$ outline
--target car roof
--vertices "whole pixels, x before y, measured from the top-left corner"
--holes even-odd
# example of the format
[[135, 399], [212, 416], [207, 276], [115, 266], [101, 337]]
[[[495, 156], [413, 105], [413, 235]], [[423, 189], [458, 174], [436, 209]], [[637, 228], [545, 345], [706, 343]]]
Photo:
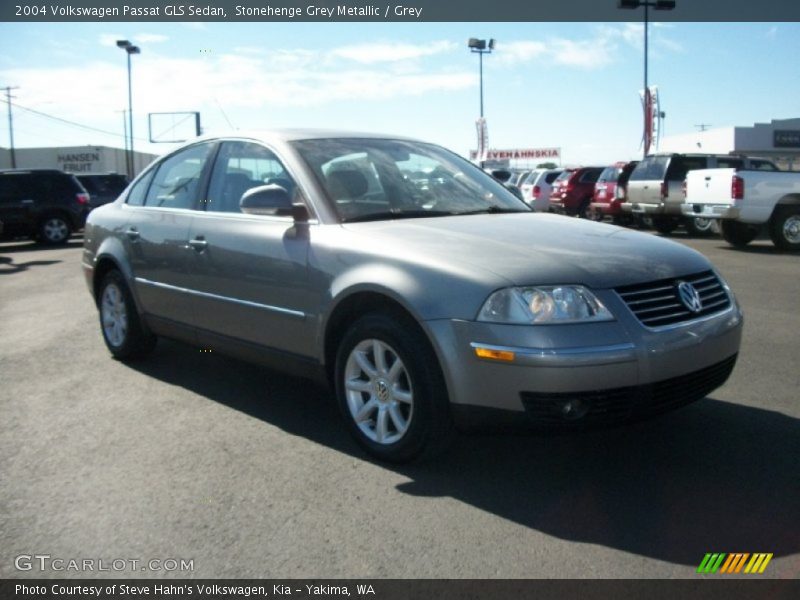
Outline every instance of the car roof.
[[193, 140], [192, 142], [231, 138], [243, 138], [267, 141], [278, 141], [285, 142], [318, 139], [348, 138], [357, 139], [394, 139], [410, 141], [419, 141], [406, 136], [391, 134], [384, 134], [372, 132], [360, 132], [348, 130], [301, 128], [282, 128], [280, 129], [250, 130], [240, 130], [223, 133], [209, 134]]

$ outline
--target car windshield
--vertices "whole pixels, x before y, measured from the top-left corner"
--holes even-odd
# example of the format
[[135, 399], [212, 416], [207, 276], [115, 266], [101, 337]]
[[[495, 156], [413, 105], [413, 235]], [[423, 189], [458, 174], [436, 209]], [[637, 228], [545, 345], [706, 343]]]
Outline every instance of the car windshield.
[[530, 212], [530, 208], [518, 199], [501, 184], [464, 159], [438, 146], [413, 141], [380, 139], [341, 138], [294, 141], [293, 145], [320, 182], [341, 221], [346, 222], [504, 212]]

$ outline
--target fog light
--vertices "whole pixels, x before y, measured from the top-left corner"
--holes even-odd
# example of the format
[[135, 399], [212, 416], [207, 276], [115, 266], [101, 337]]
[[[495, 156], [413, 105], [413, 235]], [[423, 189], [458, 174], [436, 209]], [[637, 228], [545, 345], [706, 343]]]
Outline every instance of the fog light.
[[562, 417], [567, 420], [576, 420], [585, 416], [589, 410], [589, 405], [585, 402], [579, 399], [570, 399], [559, 403], [559, 411]]

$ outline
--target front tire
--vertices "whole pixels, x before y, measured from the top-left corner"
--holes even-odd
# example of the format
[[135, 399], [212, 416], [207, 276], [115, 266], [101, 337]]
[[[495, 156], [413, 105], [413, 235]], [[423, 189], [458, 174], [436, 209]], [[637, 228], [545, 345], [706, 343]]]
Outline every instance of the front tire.
[[71, 226], [68, 220], [64, 217], [60, 215], [50, 215], [43, 218], [39, 225], [38, 232], [38, 239], [44, 244], [53, 246], [66, 244], [70, 237], [72, 232]]
[[769, 229], [770, 236], [775, 246], [780, 249], [786, 251], [800, 251], [800, 206], [778, 206], [770, 222]]
[[446, 387], [437, 358], [428, 340], [415, 322], [403, 315], [379, 312], [366, 315], [354, 323], [345, 334], [338, 349], [335, 370], [336, 392], [340, 408], [351, 434], [362, 448], [378, 459], [398, 463], [435, 455], [444, 449], [452, 436], [453, 429]]
[[736, 221], [727, 219], [723, 219], [720, 224], [721, 234], [724, 240], [735, 247], [741, 248], [753, 241], [758, 234], [758, 228]]
[[152, 351], [156, 343], [156, 337], [144, 329], [130, 291], [121, 273], [115, 269], [106, 274], [100, 287], [98, 295], [98, 304], [101, 329], [106, 346], [114, 357], [121, 360], [140, 357]]

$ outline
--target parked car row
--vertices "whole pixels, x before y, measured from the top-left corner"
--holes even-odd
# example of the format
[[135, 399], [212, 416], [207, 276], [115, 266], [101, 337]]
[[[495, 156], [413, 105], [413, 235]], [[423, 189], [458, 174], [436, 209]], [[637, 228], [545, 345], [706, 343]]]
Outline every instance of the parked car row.
[[73, 233], [83, 228], [88, 214], [92, 209], [115, 200], [127, 185], [127, 177], [115, 174], [74, 175], [55, 169], [13, 169], [0, 171], [0, 220], [3, 224], [0, 236], [4, 239], [29, 237], [48, 245], [65, 244]]

